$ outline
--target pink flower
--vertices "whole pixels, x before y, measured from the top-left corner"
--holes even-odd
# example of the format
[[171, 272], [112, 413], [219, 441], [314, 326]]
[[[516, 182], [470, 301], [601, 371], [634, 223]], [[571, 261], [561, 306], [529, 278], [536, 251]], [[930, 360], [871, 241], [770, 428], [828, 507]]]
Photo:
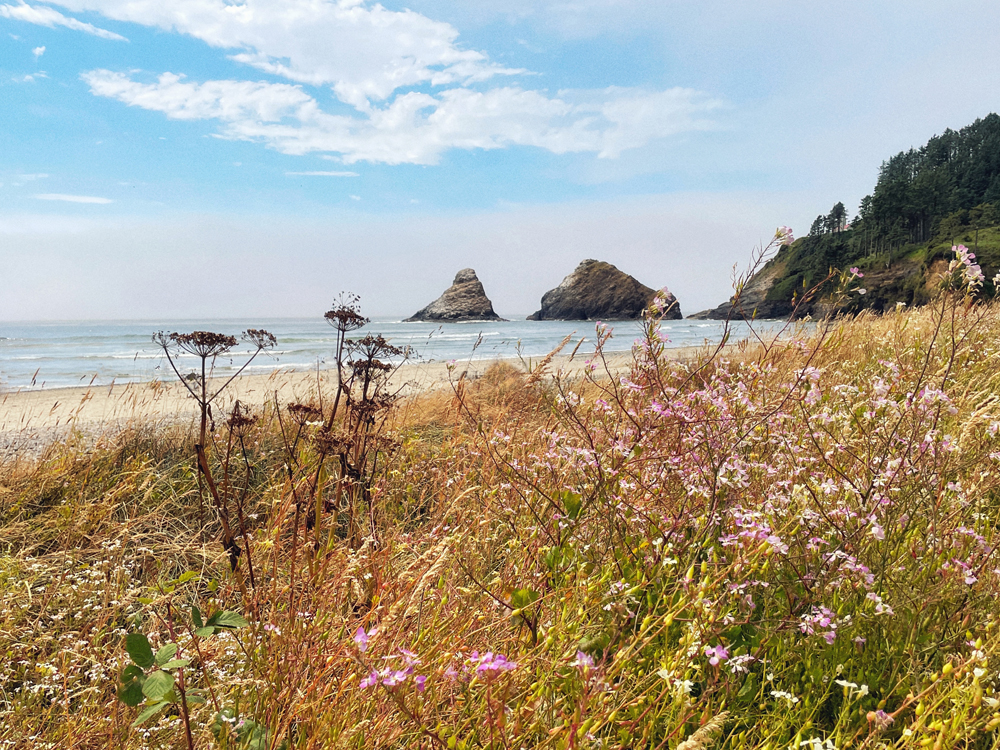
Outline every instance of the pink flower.
[[576, 654], [576, 658], [571, 662], [571, 666], [576, 666], [581, 672], [585, 673], [594, 668], [594, 663], [593, 658], [584, 652], [578, 650]]
[[729, 658], [729, 652], [721, 645], [717, 645], [713, 647], [706, 646], [704, 650], [705, 656], [709, 658], [709, 663], [714, 666]]
[[427, 678], [425, 675], [417, 675], [414, 679], [418, 692], [423, 692], [425, 689], [425, 685]]
[[369, 640], [376, 632], [376, 628], [372, 628], [370, 631], [366, 632], [362, 626], [359, 626], [353, 637], [353, 639], [361, 652], [365, 652], [367, 649]]
[[775, 238], [781, 246], [785, 246], [789, 245], [794, 241], [793, 230], [787, 226], [781, 226], [776, 229]]
[[852, 267], [849, 271], [852, 276], [856, 278], [864, 278], [864, 273], [860, 271], [857, 267]]
[[379, 676], [377, 672], [373, 671], [371, 674], [360, 682], [360, 688], [365, 689], [377, 685], [379, 681]]
[[489, 675], [512, 670], [517, 667], [517, 663], [509, 661], [504, 655], [491, 652], [487, 652], [481, 656], [477, 652], [473, 652], [470, 656], [470, 661], [477, 664], [475, 670], [477, 674]]

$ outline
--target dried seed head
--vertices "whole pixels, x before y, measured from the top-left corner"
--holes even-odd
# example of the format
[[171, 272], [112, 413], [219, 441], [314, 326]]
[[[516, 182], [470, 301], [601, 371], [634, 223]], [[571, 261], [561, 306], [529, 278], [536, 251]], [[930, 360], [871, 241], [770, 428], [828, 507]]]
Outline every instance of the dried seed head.
[[259, 350], [273, 348], [276, 344], [276, 337], [267, 331], [262, 329], [248, 329], [242, 334], [242, 338], [252, 344]]
[[199, 357], [206, 358], [219, 356], [228, 352], [237, 345], [236, 337], [205, 331], [197, 331], [182, 334], [175, 332], [167, 334], [161, 331], [153, 336], [153, 341], [165, 349], [175, 347]]
[[258, 421], [258, 417], [254, 416], [247, 407], [237, 400], [234, 405], [232, 413], [226, 423], [231, 432], [239, 436], [245, 436], [251, 427]]
[[332, 309], [325, 313], [324, 317], [334, 328], [343, 333], [359, 329], [365, 326], [370, 320], [360, 314], [359, 298], [355, 295], [349, 294], [341, 294], [334, 304]]
[[287, 409], [293, 421], [299, 424], [304, 424], [308, 422], [323, 421], [323, 413], [319, 408], [313, 405], [296, 403], [288, 406]]

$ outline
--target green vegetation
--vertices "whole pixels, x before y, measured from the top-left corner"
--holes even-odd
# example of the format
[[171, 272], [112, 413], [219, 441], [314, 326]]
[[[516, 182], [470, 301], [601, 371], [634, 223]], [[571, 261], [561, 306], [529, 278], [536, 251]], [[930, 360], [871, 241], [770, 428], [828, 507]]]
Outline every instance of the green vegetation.
[[[974, 302], [961, 291], [938, 295], [925, 308], [871, 315], [681, 363], [671, 359], [652, 318], [627, 374], [608, 378], [599, 349], [590, 375], [572, 381], [497, 364], [481, 379], [393, 403], [379, 386], [378, 342], [337, 341], [345, 353], [342, 387], [313, 402], [215, 416], [203, 448], [200, 423], [176, 429], [135, 426], [110, 432], [96, 445], [63, 442], [4, 468], [0, 485], [0, 748], [672, 748], [1000, 748], [999, 522], [1000, 516], [1000, 305]], [[214, 483], [210, 502], [200, 509], [198, 495]], [[347, 309], [335, 322], [345, 331], [353, 321]]]
[[[843, 203], [837, 203], [828, 214], [816, 217], [808, 236], [783, 249], [773, 261], [784, 268], [766, 294], [768, 316], [788, 315], [806, 292], [826, 280], [831, 269], [857, 267], [867, 275], [867, 295], [858, 295], [849, 307], [850, 311], [891, 309], [897, 304], [924, 305], [933, 297], [933, 276], [942, 269], [935, 262], [952, 257], [951, 245], [964, 244], [975, 254], [987, 277], [986, 290], [992, 292], [991, 278], [1000, 268], [1000, 116], [992, 114], [957, 132], [949, 130], [931, 139], [924, 147], [897, 154], [882, 165], [874, 192], [862, 200], [858, 216], [850, 223]], [[821, 306], [834, 285], [828, 283], [817, 290], [814, 301]], [[799, 312], [814, 312], [817, 304], [807, 303]]]

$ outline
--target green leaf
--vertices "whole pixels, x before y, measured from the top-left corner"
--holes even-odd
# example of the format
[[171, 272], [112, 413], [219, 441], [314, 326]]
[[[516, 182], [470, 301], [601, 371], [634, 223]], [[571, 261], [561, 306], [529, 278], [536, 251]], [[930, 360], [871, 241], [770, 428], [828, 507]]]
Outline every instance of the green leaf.
[[195, 630], [195, 634], [200, 637], [205, 638], [211, 637], [216, 631], [215, 627], [211, 626], [204, 626], [206, 627], [201, 627]]
[[755, 699], [758, 692], [758, 688], [755, 676], [752, 672], [747, 677], [743, 685], [736, 696], [740, 701], [749, 702]]
[[125, 647], [127, 652], [135, 664], [142, 668], [147, 669], [154, 665], [154, 656], [148, 640], [144, 634], [138, 633], [127, 634]]
[[583, 497], [579, 494], [567, 491], [562, 494], [562, 498], [566, 516], [575, 521], [579, 516], [583, 506]]
[[236, 612], [228, 611], [223, 611], [215, 614], [212, 619], [215, 619], [214, 625], [225, 628], [236, 628], [249, 626], [249, 622], [243, 617]]
[[134, 727], [138, 727], [165, 707], [170, 704], [164, 701], [161, 701], [148, 706], [141, 712], [132, 725]]
[[174, 682], [174, 677], [169, 673], [161, 670], [157, 670], [148, 676], [142, 688], [142, 692], [148, 699], [155, 700], [161, 699], [164, 695], [172, 689]]
[[121, 677], [122, 688], [118, 692], [119, 699], [127, 705], [133, 707], [138, 706], [143, 700], [142, 686], [146, 678], [142, 669], [134, 664], [130, 664], [123, 671]]
[[120, 679], [123, 684], [127, 684], [136, 680], [144, 678], [145, 676], [143, 669], [133, 663], [124, 668]]
[[186, 699], [189, 704], [204, 704], [208, 702], [205, 697], [201, 695], [190, 693], [187, 694]]
[[200, 609], [196, 606], [192, 606], [192, 621], [194, 625], [198, 628], [204, 627], [204, 623]]
[[198, 577], [199, 573], [195, 571], [188, 571], [180, 575], [177, 581], [180, 585], [187, 582]]
[[191, 660], [187, 658], [183, 658], [181, 659], [174, 659], [159, 665], [161, 669], [166, 670], [181, 668], [190, 665]]
[[154, 661], [156, 665], [162, 667], [164, 664], [172, 659], [178, 650], [178, 646], [174, 643], [168, 643], [161, 647], [156, 653], [154, 657]]
[[514, 609], [523, 609], [529, 607], [533, 604], [541, 597], [538, 591], [528, 588], [521, 588], [512, 592], [510, 600], [510, 606]]

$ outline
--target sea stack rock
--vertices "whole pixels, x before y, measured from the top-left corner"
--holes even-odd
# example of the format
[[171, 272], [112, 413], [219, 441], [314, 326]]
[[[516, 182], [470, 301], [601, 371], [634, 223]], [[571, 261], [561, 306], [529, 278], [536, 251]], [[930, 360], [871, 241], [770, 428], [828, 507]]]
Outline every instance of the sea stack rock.
[[[630, 320], [639, 318], [655, 296], [656, 290], [648, 287], [609, 263], [590, 259], [584, 261], [556, 287], [543, 295], [540, 310], [529, 316], [527, 320]], [[665, 290], [667, 297], [666, 319], [682, 319], [682, 314], [674, 296]]]
[[434, 322], [487, 321], [498, 321], [502, 320], [495, 312], [491, 302], [486, 295], [484, 288], [473, 269], [467, 267], [456, 274], [453, 284], [437, 299], [403, 322], [427, 321]]

